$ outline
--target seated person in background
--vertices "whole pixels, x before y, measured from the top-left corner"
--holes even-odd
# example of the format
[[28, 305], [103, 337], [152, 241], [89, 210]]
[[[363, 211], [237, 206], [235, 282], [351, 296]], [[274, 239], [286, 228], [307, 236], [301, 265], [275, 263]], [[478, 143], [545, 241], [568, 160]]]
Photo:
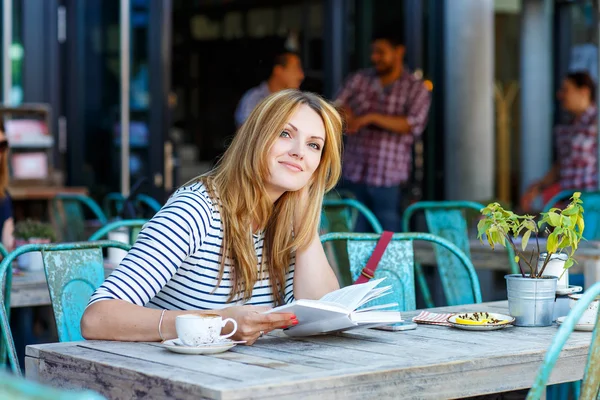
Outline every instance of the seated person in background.
[[259, 85], [248, 90], [243, 96], [238, 104], [235, 113], [235, 121], [238, 128], [242, 125], [254, 108], [264, 99], [271, 94], [286, 89], [298, 89], [304, 79], [304, 73], [302, 67], [300, 58], [298, 54], [290, 51], [286, 51], [279, 54], [275, 57], [270, 77]]
[[567, 75], [557, 95], [563, 109], [572, 116], [568, 124], [558, 125], [555, 129], [557, 152], [557, 161], [546, 175], [540, 180], [532, 184], [521, 198], [521, 208], [526, 212], [532, 212], [532, 202], [541, 194], [544, 204], [562, 190], [579, 190], [586, 191], [598, 189], [597, 163], [597, 110], [595, 102], [596, 91], [594, 81], [587, 72], [575, 72]]
[[14, 231], [14, 225], [12, 203], [11, 198], [7, 190], [9, 181], [8, 154], [9, 146], [3, 122], [0, 118], [0, 221], [1, 243], [10, 252], [14, 247], [14, 239], [13, 235]]
[[[341, 173], [341, 117], [331, 105], [315, 94], [287, 89], [273, 94], [258, 105], [238, 132], [216, 168], [178, 189], [160, 211], [145, 225], [133, 247], [118, 267], [94, 293], [81, 321], [82, 335], [88, 339], [134, 341], [153, 341], [176, 338], [175, 320], [178, 315], [212, 313], [237, 320], [238, 329], [232, 339], [246, 341], [250, 345], [266, 332], [298, 324], [294, 315], [287, 313], [261, 314], [271, 307], [289, 302], [295, 298], [316, 299], [340, 287], [327, 259], [317, 233], [324, 193], [334, 187]], [[231, 325], [226, 326], [224, 334], [231, 332]]]

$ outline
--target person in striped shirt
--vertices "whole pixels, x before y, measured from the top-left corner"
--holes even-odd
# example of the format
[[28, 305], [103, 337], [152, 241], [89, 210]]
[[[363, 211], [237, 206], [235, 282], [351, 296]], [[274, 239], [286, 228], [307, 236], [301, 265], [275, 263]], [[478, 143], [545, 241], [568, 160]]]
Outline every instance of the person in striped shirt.
[[[87, 339], [133, 341], [155, 341], [176, 338], [175, 318], [181, 314], [214, 312], [238, 322], [238, 329], [233, 338], [252, 344], [265, 332], [298, 324], [295, 315], [284, 313], [262, 314], [269, 308], [298, 298], [316, 299], [340, 287], [328, 262], [317, 234], [323, 195], [335, 186], [341, 173], [341, 142], [342, 120], [335, 108], [315, 94], [289, 89], [272, 94], [259, 104], [238, 132], [216, 168], [179, 188], [156, 215], [144, 226], [132, 248], [118, 267], [93, 294], [81, 322], [82, 335]], [[228, 334], [229, 324], [222, 332]]]

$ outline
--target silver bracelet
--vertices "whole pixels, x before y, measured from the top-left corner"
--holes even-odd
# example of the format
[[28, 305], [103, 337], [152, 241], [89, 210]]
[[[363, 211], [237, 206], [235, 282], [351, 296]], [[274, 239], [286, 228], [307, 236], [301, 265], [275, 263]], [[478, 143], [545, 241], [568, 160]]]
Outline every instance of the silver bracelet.
[[161, 328], [164, 315], [167, 310], [165, 309], [163, 309], [161, 314], [158, 326], [158, 332], [162, 342], [163, 341], [165, 340], [161, 332]]

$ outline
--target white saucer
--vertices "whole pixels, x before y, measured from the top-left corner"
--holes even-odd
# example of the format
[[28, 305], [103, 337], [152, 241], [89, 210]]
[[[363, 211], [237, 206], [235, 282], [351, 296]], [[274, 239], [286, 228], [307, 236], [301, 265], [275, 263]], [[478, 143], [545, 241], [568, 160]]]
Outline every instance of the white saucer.
[[[576, 324], [574, 330], [581, 331], [592, 332], [594, 328], [594, 324]], [[566, 317], [567, 316], [561, 316], [563, 317], [558, 317], [556, 321], [559, 326], [563, 323]]]
[[514, 317], [502, 314], [496, 313], [487, 313], [492, 317], [501, 321], [483, 325], [477, 325], [465, 324], [457, 322], [457, 319], [460, 315], [471, 314], [473, 313], [460, 313], [452, 316], [446, 320], [454, 327], [460, 329], [472, 331], [489, 331], [501, 329], [511, 326], [515, 319]]
[[192, 354], [196, 355], [207, 354], [215, 354], [224, 352], [232, 348], [239, 343], [246, 343], [243, 341], [234, 341], [227, 339], [213, 343], [209, 343], [202, 345], [193, 347], [184, 345], [178, 338], [162, 342], [162, 346], [172, 352], [183, 354]]
[[580, 286], [570, 285], [567, 287], [561, 287], [556, 289], [556, 294], [559, 295], [567, 295], [580, 292], [584, 289]]

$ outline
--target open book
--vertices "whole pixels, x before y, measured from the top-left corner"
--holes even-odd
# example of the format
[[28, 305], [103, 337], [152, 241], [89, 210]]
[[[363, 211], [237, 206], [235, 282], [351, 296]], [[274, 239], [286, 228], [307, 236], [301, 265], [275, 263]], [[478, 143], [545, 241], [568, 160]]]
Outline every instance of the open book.
[[402, 321], [400, 311], [380, 310], [397, 306], [396, 302], [356, 310], [360, 307], [372, 300], [391, 293], [391, 286], [376, 288], [384, 279], [372, 280], [363, 284], [349, 286], [327, 294], [318, 300], [311, 300], [301, 299], [265, 312], [270, 313], [284, 312], [295, 314], [299, 322], [296, 326], [286, 329], [285, 333], [290, 336], [308, 336], [358, 328], [386, 325]]

